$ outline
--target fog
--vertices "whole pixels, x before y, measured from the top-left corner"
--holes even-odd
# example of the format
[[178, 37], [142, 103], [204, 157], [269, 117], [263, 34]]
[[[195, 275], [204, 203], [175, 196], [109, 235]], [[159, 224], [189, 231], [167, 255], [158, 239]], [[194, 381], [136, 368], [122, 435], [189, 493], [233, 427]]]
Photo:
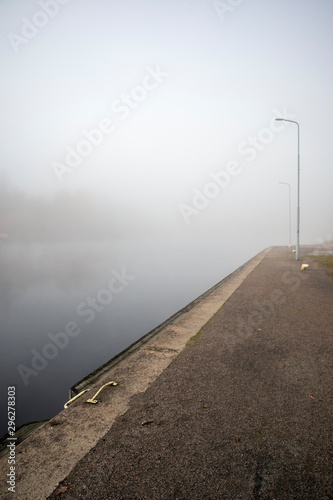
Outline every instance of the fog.
[[[89, 231], [113, 237], [109, 222], [124, 232], [168, 233], [170, 237], [187, 239], [204, 232], [207, 238], [218, 235], [226, 240], [244, 232], [244, 246], [250, 234], [267, 245], [285, 243], [288, 223], [288, 192], [282, 181], [291, 184], [293, 235], [295, 231], [297, 167], [297, 127], [287, 122], [273, 122], [276, 116], [300, 122], [301, 166], [301, 243], [311, 243], [319, 237], [326, 238], [331, 232], [332, 197], [329, 192], [332, 185], [332, 172], [329, 148], [332, 125], [332, 4], [326, 1], [235, 1], [217, 2], [212, 0], [94, 2], [70, 0], [30, 2], [1, 2], [2, 115], [1, 120], [2, 154], [1, 170], [17, 194], [31, 201], [31, 213], [42, 209], [41, 203], [54, 204], [53, 218], [59, 219], [53, 237], [62, 239], [61, 219], [65, 224], [66, 210], [82, 226], [91, 205], [104, 207], [104, 218], [95, 220]], [[223, 177], [224, 187], [210, 192], [213, 197], [199, 209], [193, 203], [196, 188], [201, 194], [212, 180], [209, 174], [224, 171], [230, 161], [237, 162], [236, 174]], [[12, 214], [6, 216], [6, 206], [2, 208], [0, 233], [14, 233], [17, 228], [10, 229]], [[104, 132], [95, 133], [102, 123]], [[26, 228], [28, 234], [33, 221]]]
[[[22, 413], [20, 422], [48, 418], [62, 407], [67, 388], [188, 303], [267, 246], [289, 244], [289, 215], [292, 245], [296, 242], [298, 126], [274, 118], [298, 121], [300, 129], [301, 205], [300, 244], [321, 243], [332, 238], [333, 174], [330, 146], [333, 121], [332, 87], [333, 4], [326, 0], [279, 0], [141, 0], [95, 0], [20, 0], [0, 2], [2, 77], [1, 81], [0, 248], [0, 300], [2, 345], [5, 358], [2, 395], [9, 385], [17, 385]], [[48, 332], [64, 331], [64, 325], [75, 317], [78, 304], [106, 288], [114, 269], [134, 277], [124, 288], [87, 329], [77, 339], [73, 338], [42, 373], [24, 378], [16, 367], [31, 366], [32, 349], [43, 350]], [[40, 397], [47, 403], [38, 409]]]

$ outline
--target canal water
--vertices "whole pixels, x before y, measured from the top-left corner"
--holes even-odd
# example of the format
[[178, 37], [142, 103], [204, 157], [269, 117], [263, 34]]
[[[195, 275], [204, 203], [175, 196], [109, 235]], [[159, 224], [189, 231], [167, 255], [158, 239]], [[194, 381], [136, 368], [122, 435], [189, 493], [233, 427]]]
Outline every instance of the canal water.
[[[222, 241], [208, 242], [198, 239], [182, 241], [143, 239], [104, 242], [48, 243], [14, 244], [8, 241], [0, 246], [0, 260], [1, 376], [0, 380], [1, 400], [5, 401], [8, 386], [16, 386], [16, 399], [17, 425], [50, 418], [60, 411], [68, 398], [69, 388], [81, 379], [120, 352], [229, 274], [260, 250], [247, 248], [247, 254], [239, 254], [233, 246], [226, 249]], [[2, 404], [0, 436], [6, 433], [6, 407]]]

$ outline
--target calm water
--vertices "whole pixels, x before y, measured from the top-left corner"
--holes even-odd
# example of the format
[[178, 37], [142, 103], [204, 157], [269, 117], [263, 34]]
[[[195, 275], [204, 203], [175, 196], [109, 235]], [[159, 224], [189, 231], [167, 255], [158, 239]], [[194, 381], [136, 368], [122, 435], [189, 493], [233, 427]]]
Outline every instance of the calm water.
[[[6, 401], [7, 386], [16, 386], [17, 416], [17, 425], [33, 421], [50, 418], [62, 409], [68, 398], [69, 388], [89, 373], [101, 365], [219, 281], [254, 255], [257, 251], [241, 257], [231, 247], [227, 254], [222, 244], [211, 244], [209, 248], [206, 243], [195, 240], [187, 243], [149, 240], [131, 240], [105, 243], [95, 242], [21, 245], [8, 243], [0, 245], [0, 307], [1, 329], [1, 400]], [[0, 436], [6, 432], [6, 407], [2, 405]]]

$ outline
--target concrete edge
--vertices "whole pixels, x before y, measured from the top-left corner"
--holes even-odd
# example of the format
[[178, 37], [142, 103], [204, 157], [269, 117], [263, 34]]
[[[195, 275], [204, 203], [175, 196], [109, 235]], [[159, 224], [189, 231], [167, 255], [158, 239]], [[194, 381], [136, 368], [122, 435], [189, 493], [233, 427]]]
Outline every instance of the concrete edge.
[[[265, 257], [273, 247], [269, 247], [258, 254], [238, 269], [138, 341], [114, 359], [115, 363], [103, 368], [99, 376], [85, 387], [88, 391], [44, 425], [16, 448], [16, 498], [21, 499], [31, 498], [44, 500], [70, 472], [76, 464], [110, 429], [117, 418], [128, 410], [131, 397], [145, 391], [148, 387], [167, 367], [172, 361], [185, 347], [187, 343], [214, 315]], [[6, 478], [9, 471], [7, 456], [0, 459], [0, 489], [4, 494], [3, 499], [12, 498], [12, 493], [7, 490]], [[99, 404], [87, 404], [87, 399], [92, 398], [99, 388], [112, 380], [116, 381], [119, 385], [115, 387], [106, 387], [97, 398]]]

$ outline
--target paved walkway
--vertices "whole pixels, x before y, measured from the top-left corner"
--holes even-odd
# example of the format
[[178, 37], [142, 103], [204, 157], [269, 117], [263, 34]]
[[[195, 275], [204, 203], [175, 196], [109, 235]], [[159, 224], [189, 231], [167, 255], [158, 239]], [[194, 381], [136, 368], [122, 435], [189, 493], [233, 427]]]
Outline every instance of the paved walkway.
[[[116, 421], [109, 432], [77, 465], [69, 476], [49, 498], [74, 499], [257, 499], [333, 499], [332, 420], [333, 391], [332, 380], [333, 281], [325, 269], [303, 255], [316, 249], [310, 247], [303, 249], [298, 263], [287, 248], [274, 247], [216, 314], [145, 392], [132, 398], [130, 409]], [[302, 262], [310, 263], [309, 269], [300, 271]]]

